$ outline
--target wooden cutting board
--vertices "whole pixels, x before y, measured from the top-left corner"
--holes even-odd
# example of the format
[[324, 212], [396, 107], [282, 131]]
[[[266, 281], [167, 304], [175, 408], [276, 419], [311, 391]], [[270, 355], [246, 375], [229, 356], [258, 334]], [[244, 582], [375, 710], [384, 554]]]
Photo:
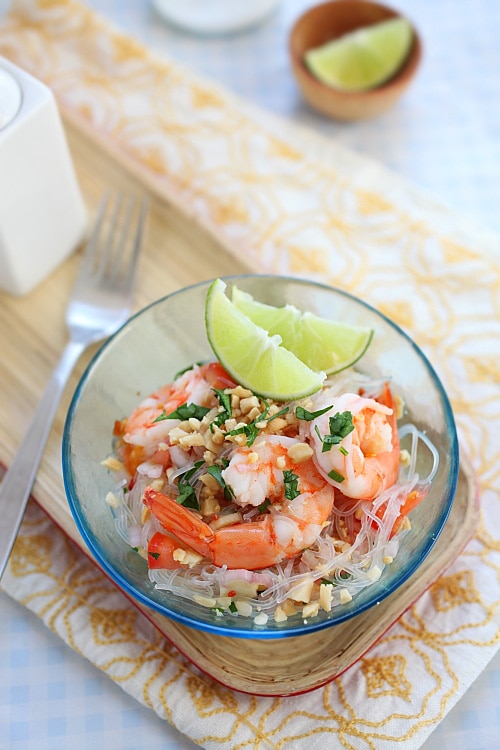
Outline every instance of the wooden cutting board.
[[[455, 559], [471, 536], [477, 521], [478, 505], [472, 470], [462, 461], [459, 484], [453, 509], [444, 531], [433, 550], [421, 567], [398, 592], [367, 612], [347, 622], [310, 635], [273, 640], [246, 640], [217, 636], [183, 626], [141, 606], [141, 610], [173, 644], [206, 673], [233, 689], [264, 695], [290, 695], [313, 689], [333, 679], [354, 663]], [[150, 196], [151, 204], [147, 235], [140, 261], [134, 309], [140, 309], [154, 300], [189, 284], [218, 276], [257, 271], [248, 267], [215, 237], [190, 218], [188, 211], [167, 201], [151, 176], [118, 153], [114, 153], [79, 124], [65, 120], [66, 131], [79, 181], [92, 219], [103, 192], [108, 188]], [[2, 334], [2, 356], [0, 360], [0, 463], [8, 466], [28, 426], [32, 414], [66, 341], [64, 317], [67, 301], [80, 260], [79, 251], [27, 297], [17, 298], [0, 292], [0, 319]], [[64, 421], [71, 396], [84, 369], [97, 348], [92, 348], [82, 356], [63, 397], [33, 491], [34, 499], [79, 546], [83, 543], [71, 516], [64, 492], [61, 469], [61, 444]]]

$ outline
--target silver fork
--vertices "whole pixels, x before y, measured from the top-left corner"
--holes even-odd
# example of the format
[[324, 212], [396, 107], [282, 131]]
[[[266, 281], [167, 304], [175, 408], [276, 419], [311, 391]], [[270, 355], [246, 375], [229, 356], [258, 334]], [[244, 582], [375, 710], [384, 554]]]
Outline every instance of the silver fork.
[[[66, 312], [66, 322], [69, 333], [69, 341], [48, 383], [35, 412], [27, 432], [0, 486], [0, 579], [3, 573], [18, 532], [64, 387], [80, 355], [91, 344], [108, 337], [122, 325], [130, 314], [135, 273], [146, 221], [147, 205], [144, 199], [138, 209], [130, 198], [125, 206], [120, 195], [113, 202], [106, 196], [101, 203], [96, 220]], [[138, 216], [131, 225], [135, 207]]]

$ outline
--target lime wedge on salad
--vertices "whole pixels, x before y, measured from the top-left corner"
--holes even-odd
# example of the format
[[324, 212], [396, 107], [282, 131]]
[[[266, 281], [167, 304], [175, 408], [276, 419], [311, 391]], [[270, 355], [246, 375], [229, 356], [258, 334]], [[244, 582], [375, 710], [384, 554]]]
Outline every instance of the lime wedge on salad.
[[226, 285], [222, 280], [216, 279], [211, 285], [207, 294], [205, 310], [205, 321], [208, 340], [215, 354], [221, 363], [234, 380], [255, 393], [279, 401], [299, 399], [318, 391], [322, 386], [326, 373], [313, 371], [291, 352], [282, 346], [280, 336], [271, 334], [254, 322], [235, 306], [225, 293]]
[[306, 64], [315, 77], [324, 83], [337, 89], [351, 92], [367, 90], [377, 87], [393, 76], [402, 65], [409, 52], [412, 43], [413, 33], [410, 23], [404, 17], [397, 17], [355, 30], [316, 48], [307, 51], [304, 57]]
[[265, 329], [271, 335], [279, 335], [282, 340], [282, 345], [314, 371], [323, 371], [328, 374], [334, 374], [355, 364], [365, 353], [373, 337], [373, 329], [348, 324], [320, 317], [310, 312], [302, 312], [290, 304], [279, 308], [255, 301], [250, 294], [233, 287], [232, 298], [234, 305], [257, 325]]

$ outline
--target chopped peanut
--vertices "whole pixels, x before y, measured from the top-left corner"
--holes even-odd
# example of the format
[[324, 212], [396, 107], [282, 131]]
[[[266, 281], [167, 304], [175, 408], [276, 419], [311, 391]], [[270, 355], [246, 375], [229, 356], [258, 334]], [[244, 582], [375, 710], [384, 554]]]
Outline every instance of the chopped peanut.
[[287, 621], [288, 617], [284, 610], [281, 606], [278, 605], [275, 610], [274, 614], [274, 618], [275, 622], [282, 622]]
[[318, 615], [319, 609], [319, 602], [315, 601], [305, 605], [302, 610], [302, 618], [304, 619], [308, 617], [314, 617]]
[[203, 595], [194, 594], [192, 599], [202, 606], [209, 608], [214, 608], [217, 604], [217, 600], [213, 598], [202, 596]]
[[343, 588], [339, 590], [340, 599], [340, 603], [343, 604], [347, 603], [351, 601], [352, 601], [352, 597], [350, 593], [347, 589]]
[[201, 512], [203, 516], [210, 516], [219, 513], [221, 508], [220, 504], [214, 496], [210, 495], [202, 499], [200, 503], [201, 508]]
[[219, 489], [219, 484], [216, 478], [208, 473], [206, 473], [200, 476], [200, 481], [208, 488], [215, 492]]
[[320, 587], [319, 599], [319, 603], [323, 610], [330, 613], [332, 606], [332, 598], [333, 586], [326, 584], [321, 584]]
[[304, 443], [295, 443], [289, 447], [287, 451], [288, 456], [296, 463], [301, 463], [309, 459], [313, 454], [313, 449], [308, 444]]
[[259, 408], [260, 404], [259, 399], [255, 396], [251, 396], [240, 400], [240, 408], [242, 414], [247, 414], [254, 408]]
[[101, 462], [102, 466], [111, 470], [112, 471], [120, 472], [124, 471], [124, 467], [123, 463], [114, 457], [110, 456]]
[[196, 447], [201, 446], [205, 447], [205, 440], [202, 434], [194, 432], [190, 434], [183, 437], [179, 440], [179, 445], [183, 448]]
[[296, 607], [294, 603], [291, 599], [287, 599], [280, 605], [287, 616], [291, 616], [295, 614], [297, 610], [296, 611]]
[[305, 580], [294, 586], [292, 592], [289, 593], [288, 598], [293, 600], [299, 602], [309, 603], [314, 583], [313, 578], [305, 579]]
[[105, 498], [106, 503], [111, 507], [116, 509], [117, 508], [121, 505], [121, 501], [119, 497], [118, 497], [112, 492], [108, 492]]
[[222, 515], [211, 521], [209, 525], [211, 529], [215, 531], [222, 528], [238, 523], [242, 523], [242, 515], [238, 512], [233, 513], [229, 513]]

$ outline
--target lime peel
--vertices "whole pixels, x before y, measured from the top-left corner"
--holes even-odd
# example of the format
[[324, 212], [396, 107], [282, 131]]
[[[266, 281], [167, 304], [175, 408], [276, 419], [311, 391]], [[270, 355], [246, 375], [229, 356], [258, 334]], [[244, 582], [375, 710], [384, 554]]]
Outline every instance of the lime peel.
[[304, 56], [305, 63], [313, 75], [323, 83], [337, 89], [351, 92], [369, 90], [381, 85], [388, 80], [400, 69], [409, 53], [413, 39], [413, 30], [408, 20], [402, 17], [397, 17], [368, 26], [357, 29], [318, 47], [308, 50]]
[[312, 394], [321, 388], [326, 376], [324, 372], [315, 372], [291, 352], [281, 345], [281, 337], [266, 330], [255, 323], [233, 304], [226, 294], [226, 284], [220, 279], [216, 279], [211, 285], [207, 294], [205, 310], [205, 321], [207, 337], [215, 354], [228, 373], [239, 383], [259, 395], [281, 401], [298, 399]]

